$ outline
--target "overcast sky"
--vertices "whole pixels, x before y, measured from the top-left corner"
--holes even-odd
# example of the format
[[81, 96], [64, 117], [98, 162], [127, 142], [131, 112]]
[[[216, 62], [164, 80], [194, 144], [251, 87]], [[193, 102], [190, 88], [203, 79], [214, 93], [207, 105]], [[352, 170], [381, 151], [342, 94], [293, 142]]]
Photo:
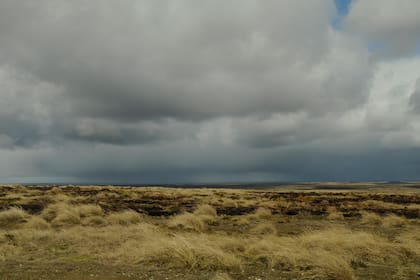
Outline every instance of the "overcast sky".
[[0, 182], [55, 182], [150, 183], [349, 180], [420, 180], [420, 16], [420, 0], [310, 0], [216, 0], [208, 1], [186, 0], [36, 0], [0, 0]]

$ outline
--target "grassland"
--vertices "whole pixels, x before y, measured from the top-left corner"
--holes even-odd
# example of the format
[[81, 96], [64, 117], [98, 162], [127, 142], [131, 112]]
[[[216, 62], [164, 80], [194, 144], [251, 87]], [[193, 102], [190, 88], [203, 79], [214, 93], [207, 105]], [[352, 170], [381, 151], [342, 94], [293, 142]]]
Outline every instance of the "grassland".
[[151, 187], [47, 186], [0, 186], [0, 279], [209, 279], [213, 280], [244, 279], [420, 279], [417, 275], [420, 271], [420, 189], [416, 185], [346, 184], [331, 183], [327, 184], [306, 184], [259, 190], [243, 189], [192, 189]]

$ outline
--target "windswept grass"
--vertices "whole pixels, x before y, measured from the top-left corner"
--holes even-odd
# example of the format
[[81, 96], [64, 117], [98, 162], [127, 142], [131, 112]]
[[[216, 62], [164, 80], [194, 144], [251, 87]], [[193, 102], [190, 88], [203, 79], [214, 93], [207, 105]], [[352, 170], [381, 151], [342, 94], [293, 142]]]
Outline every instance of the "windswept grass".
[[15, 207], [10, 208], [10, 209], [0, 212], [0, 226], [10, 226], [20, 224], [24, 222], [25, 222], [28, 217], [28, 214], [22, 209]]
[[[401, 214], [402, 207], [393, 205], [390, 212], [380, 208], [384, 214], [378, 214], [366, 208], [356, 209], [353, 198], [360, 194], [348, 194], [351, 198], [347, 204], [337, 205], [346, 195], [342, 192], [337, 194], [336, 198], [320, 193], [321, 198], [315, 203], [306, 196], [291, 195], [287, 204], [285, 198], [277, 199], [277, 193], [210, 190], [173, 190], [159, 196], [162, 191], [156, 187], [144, 190], [125, 188], [122, 192], [118, 188], [106, 187], [100, 196], [94, 187], [79, 190], [55, 188], [46, 192], [46, 199], [39, 190], [34, 190], [35, 199], [31, 200], [31, 191], [27, 189], [13, 189], [14, 200], [6, 200], [15, 202], [21, 190], [25, 195], [25, 202], [40, 201], [45, 204], [42, 209], [11, 206], [0, 211], [0, 264], [35, 262], [48, 267], [56, 263], [70, 265], [87, 263], [105, 265], [111, 268], [127, 266], [153, 274], [155, 279], [159, 279], [160, 272], [179, 271], [195, 275], [195, 279], [225, 280], [242, 279], [383, 279], [384, 274], [390, 279], [411, 279], [417, 272], [420, 261], [420, 224], [417, 218], [408, 218]], [[131, 195], [138, 201], [155, 200], [160, 207], [138, 209], [130, 200]], [[416, 215], [411, 197], [402, 197], [411, 205], [407, 215]], [[165, 212], [163, 206], [169, 203], [171, 208], [179, 207], [177, 213]], [[219, 200], [238, 200], [237, 206], [222, 204]], [[161, 216], [148, 214], [144, 209], [163, 211]], [[382, 207], [382, 203], [367, 201], [368, 207]], [[292, 216], [285, 213], [292, 208], [297, 210]], [[97, 202], [98, 196], [106, 200]], [[125, 200], [131, 203], [121, 205]], [[255, 195], [255, 204], [251, 196]], [[329, 205], [332, 200], [336, 205]]]
[[143, 219], [142, 215], [132, 210], [126, 210], [124, 211], [119, 212], [115, 213], [112, 213], [106, 217], [106, 220], [112, 225], [121, 225], [125, 226], [133, 224], [137, 224], [143, 221]]

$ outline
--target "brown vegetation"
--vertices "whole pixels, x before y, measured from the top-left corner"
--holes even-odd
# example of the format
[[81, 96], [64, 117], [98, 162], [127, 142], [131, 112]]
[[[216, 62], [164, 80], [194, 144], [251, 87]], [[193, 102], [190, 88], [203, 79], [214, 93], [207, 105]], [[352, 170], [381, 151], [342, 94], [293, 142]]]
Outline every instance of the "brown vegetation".
[[[137, 188], [102, 187], [86, 186], [40, 187], [2, 186], [0, 192], [0, 279], [40, 279], [41, 272], [33, 269], [34, 265], [47, 271], [62, 267], [65, 272], [76, 266], [91, 271], [98, 267], [106, 266], [107, 274], [102, 275], [101, 279], [126, 279], [130, 275], [136, 275], [137, 279], [260, 279], [294, 278], [299, 279], [384, 279], [384, 274], [390, 279], [407, 279], [414, 278], [419, 269], [420, 257], [420, 195], [417, 189], [393, 191], [389, 189], [377, 190], [247, 190]], [[55, 275], [54, 279], [84, 279], [81, 272], [70, 277], [68, 272], [61, 275]], [[32, 267], [31, 273], [18, 272], [15, 263]], [[131, 272], [115, 275], [121, 266]]]

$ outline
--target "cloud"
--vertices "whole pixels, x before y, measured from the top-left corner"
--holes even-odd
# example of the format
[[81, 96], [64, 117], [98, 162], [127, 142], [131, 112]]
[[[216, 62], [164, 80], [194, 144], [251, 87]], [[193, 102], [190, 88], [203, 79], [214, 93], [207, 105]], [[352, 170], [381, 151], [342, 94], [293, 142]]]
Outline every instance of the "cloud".
[[416, 108], [419, 73], [417, 70], [420, 69], [420, 57], [407, 58], [383, 62], [378, 64], [375, 76], [373, 80], [369, 98], [365, 108], [366, 116], [366, 125], [367, 133], [377, 133], [379, 143], [388, 148], [402, 148], [419, 147], [420, 143], [420, 137], [419, 116]]
[[123, 3], [90, 1], [72, 2], [43, 0], [35, 4], [4, 1], [0, 10], [5, 14], [0, 55], [4, 62], [32, 77], [38, 83], [58, 88], [60, 92], [52, 96], [55, 108], [48, 107], [46, 113], [50, 115], [51, 131], [42, 140], [50, 140], [52, 134], [63, 134], [82, 139], [113, 143], [138, 143], [168, 136], [171, 132], [157, 132], [161, 128], [150, 129], [150, 122], [159, 127], [165, 120], [201, 122], [223, 117], [265, 116], [280, 113], [293, 113], [303, 111], [310, 115], [322, 115], [331, 110], [341, 112], [364, 102], [366, 85], [371, 73], [367, 51], [359, 44], [332, 30], [330, 23], [333, 13], [333, 3], [318, 0], [307, 3], [268, 1], [261, 3], [253, 1], [217, 1], [200, 6], [191, 1], [175, 1], [170, 4], [156, 1], [127, 1]]
[[373, 47], [378, 49], [378, 51], [386, 55], [397, 56], [403, 56], [415, 54], [420, 43], [420, 19], [417, 12], [420, 8], [420, 2], [415, 0], [384, 0], [379, 3], [373, 0], [356, 0], [351, 3], [351, 8], [348, 15], [345, 20], [345, 25], [347, 29], [361, 36]]
[[[370, 177], [366, 168], [378, 160], [391, 160], [394, 156], [402, 166], [415, 166], [407, 150], [416, 155], [418, 144], [418, 89], [415, 85], [419, 64], [411, 57], [399, 60], [394, 57], [412, 55], [412, 39], [404, 37], [400, 47], [396, 36], [404, 27], [416, 38], [417, 18], [406, 21], [383, 18], [378, 27], [365, 28], [369, 23], [364, 8], [373, 9], [369, 1], [355, 1], [344, 19], [344, 28], [338, 30], [330, 26], [337, 15], [333, 1], [259, 1], [245, 0], [200, 2], [192, 1], [87, 1], [41, 0], [36, 2], [4, 0], [0, 2], [0, 167], [6, 167], [9, 161], [13, 167], [1, 169], [0, 176], [10, 181], [17, 180], [137, 182], [181, 182], [185, 181], [252, 180], [365, 179]], [[388, 43], [393, 50], [393, 56], [373, 57], [370, 42]], [[382, 163], [372, 169], [372, 178], [385, 178], [395, 166]], [[393, 1], [387, 1], [381, 9], [388, 10]], [[414, 167], [399, 174], [409, 177]], [[411, 11], [403, 8], [401, 14], [410, 15]], [[388, 150], [401, 151], [382, 156]]]

